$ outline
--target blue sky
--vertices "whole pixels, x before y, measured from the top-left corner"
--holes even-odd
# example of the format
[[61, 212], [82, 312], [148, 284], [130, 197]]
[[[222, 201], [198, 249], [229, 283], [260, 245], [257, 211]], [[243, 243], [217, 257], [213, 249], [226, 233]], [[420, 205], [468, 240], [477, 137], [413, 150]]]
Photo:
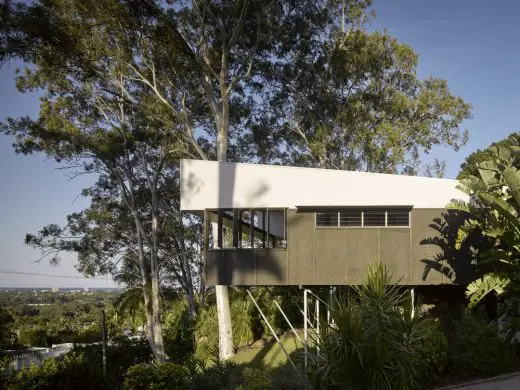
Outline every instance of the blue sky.
[[[380, 30], [387, 29], [390, 34], [414, 48], [419, 55], [419, 76], [423, 78], [431, 75], [447, 79], [453, 93], [462, 97], [473, 106], [473, 118], [463, 123], [470, 133], [470, 142], [457, 153], [444, 148], [435, 148], [428, 158], [444, 159], [447, 163], [447, 177], [454, 179], [464, 158], [473, 151], [487, 147], [490, 143], [504, 138], [513, 131], [520, 129], [520, 2], [512, 1], [493, 2], [489, 1], [449, 1], [375, 0], [376, 17], [371, 28]], [[66, 215], [87, 205], [87, 201], [77, 195], [92, 182], [93, 178], [83, 177], [70, 181], [64, 172], [56, 169], [57, 165], [41, 156], [16, 156], [11, 148], [12, 140], [2, 135], [0, 142], [0, 271], [13, 271], [74, 276], [80, 276], [73, 268], [75, 257], [65, 256], [61, 265], [53, 267], [44, 262], [33, 263], [39, 256], [39, 252], [23, 245], [24, 233], [35, 232], [46, 223], [63, 223]], [[9, 116], [36, 115], [39, 103], [37, 94], [19, 94], [14, 87], [13, 74], [17, 64], [11, 64], [0, 69], [0, 122]], [[0, 287], [35, 286], [47, 287], [86, 286], [109, 287], [110, 281], [7, 274], [0, 273]]]

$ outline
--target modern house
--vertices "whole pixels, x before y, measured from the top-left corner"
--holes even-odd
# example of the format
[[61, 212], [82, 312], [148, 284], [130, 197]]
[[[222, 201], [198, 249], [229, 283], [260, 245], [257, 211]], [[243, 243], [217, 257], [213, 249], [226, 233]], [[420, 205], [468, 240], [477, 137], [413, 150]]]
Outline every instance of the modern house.
[[213, 161], [183, 160], [181, 164], [181, 209], [204, 217], [205, 280], [208, 285], [218, 284], [251, 286], [258, 285], [351, 285], [360, 283], [370, 262], [377, 257], [390, 268], [397, 282], [403, 285], [417, 286], [459, 283], [468, 278], [470, 272], [463, 251], [456, 252], [451, 245], [462, 218], [446, 212], [445, 206], [454, 199], [468, 200], [467, 195], [457, 189], [455, 180], [348, 171], [239, 163], [221, 163]]

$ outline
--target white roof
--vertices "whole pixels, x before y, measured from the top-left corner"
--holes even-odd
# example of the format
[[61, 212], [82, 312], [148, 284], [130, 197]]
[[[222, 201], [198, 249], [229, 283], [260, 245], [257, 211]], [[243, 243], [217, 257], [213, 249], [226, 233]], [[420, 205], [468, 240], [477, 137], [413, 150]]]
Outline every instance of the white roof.
[[301, 206], [315, 207], [326, 206], [411, 206], [417, 208], [444, 208], [452, 199], [469, 200], [468, 196], [456, 188], [459, 181], [455, 180], [327, 169], [307, 168], [271, 165], [236, 163], [196, 160], [181, 160], [181, 211], [198, 211], [206, 209], [229, 208], [295, 208]]

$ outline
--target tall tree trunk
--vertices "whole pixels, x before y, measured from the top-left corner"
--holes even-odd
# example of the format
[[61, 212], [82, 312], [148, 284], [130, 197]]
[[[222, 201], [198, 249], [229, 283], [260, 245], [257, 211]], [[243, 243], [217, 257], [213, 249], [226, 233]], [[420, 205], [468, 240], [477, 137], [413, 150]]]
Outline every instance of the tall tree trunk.
[[152, 275], [152, 289], [151, 287], [152, 295], [153, 324], [153, 334], [154, 342], [156, 349], [156, 359], [159, 361], [165, 361], [167, 357], [165, 353], [164, 346], [162, 330], [161, 311], [160, 305], [159, 284], [158, 275]]
[[149, 344], [155, 357], [157, 357], [157, 350], [155, 344], [154, 337], [153, 314], [153, 310], [150, 291], [151, 291], [151, 285], [150, 280], [143, 280], [143, 293], [144, 303], [146, 322], [146, 333]]
[[[219, 329], [219, 355], [221, 359], [229, 359], [235, 355], [233, 341], [232, 325], [230, 308], [228, 286], [226, 285], [216, 285], [215, 288]], [[224, 69], [226, 69], [226, 61], [223, 57], [223, 66], [221, 72], [220, 88], [221, 90], [221, 115], [218, 128], [217, 137], [217, 160], [224, 163], [227, 159], [227, 148], [229, 120], [229, 102], [226, 90]]]
[[[139, 244], [139, 259], [141, 274], [143, 282], [143, 290], [145, 305], [145, 309], [147, 324], [147, 334], [150, 345], [156, 359], [160, 361], [164, 361], [166, 357], [164, 350], [164, 346], [162, 334], [161, 313], [160, 307], [159, 280], [156, 252], [155, 253], [153, 244], [151, 250], [151, 261], [150, 274], [145, 260], [145, 252], [143, 239], [145, 233], [136, 209], [132, 210]], [[154, 218], [151, 225], [157, 224]]]
[[160, 279], [158, 263], [158, 251], [157, 232], [158, 224], [156, 212], [156, 195], [155, 188], [151, 188], [152, 194], [152, 240], [152, 244], [150, 249], [151, 267], [151, 285], [153, 317], [153, 330], [154, 340], [157, 351], [157, 360], [162, 361], [166, 360], [166, 355], [164, 349], [164, 345], [162, 331], [162, 322], [160, 298]]

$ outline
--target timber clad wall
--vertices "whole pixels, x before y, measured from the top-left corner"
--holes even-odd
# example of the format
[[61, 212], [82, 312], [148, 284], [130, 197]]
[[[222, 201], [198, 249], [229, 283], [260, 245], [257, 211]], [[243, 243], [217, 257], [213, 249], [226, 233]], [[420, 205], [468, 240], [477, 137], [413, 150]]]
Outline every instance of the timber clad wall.
[[294, 210], [287, 210], [287, 249], [238, 249], [210, 250], [206, 252], [206, 284], [211, 285], [218, 284], [241, 285], [327, 285], [360, 284], [369, 264], [377, 256], [387, 265], [393, 274], [395, 281], [401, 284], [424, 285], [451, 283], [449, 278], [434, 269], [425, 274], [425, 262], [432, 262], [443, 253], [440, 245], [431, 243], [431, 239], [438, 240], [439, 232], [433, 228], [435, 219], [439, 219], [444, 210], [440, 209], [411, 209], [411, 228], [373, 227], [357, 228], [315, 227], [315, 212], [298, 212]]

